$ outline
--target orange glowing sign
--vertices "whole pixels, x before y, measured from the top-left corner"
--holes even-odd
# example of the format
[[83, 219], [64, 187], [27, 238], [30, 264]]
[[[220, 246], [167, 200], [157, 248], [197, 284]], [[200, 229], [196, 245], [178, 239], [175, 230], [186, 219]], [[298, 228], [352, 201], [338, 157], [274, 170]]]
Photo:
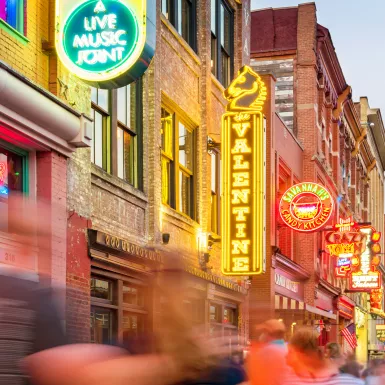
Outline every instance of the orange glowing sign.
[[330, 218], [333, 211], [333, 201], [330, 194], [326, 189], [326, 188], [318, 184], [310, 182], [305, 182], [293, 186], [284, 193], [280, 202], [279, 211], [281, 218], [284, 224], [297, 231], [304, 232], [311, 232], [321, 228], [327, 223]]
[[346, 278], [350, 272], [353, 266], [358, 265], [359, 256], [365, 249], [365, 244], [366, 236], [360, 232], [358, 228], [352, 219], [353, 218], [344, 219], [340, 218], [339, 223], [334, 226], [335, 230], [327, 233], [325, 237], [326, 247], [330, 255], [336, 257], [335, 272], [336, 277], [341, 278]]
[[262, 107], [267, 94], [265, 85], [259, 76], [250, 67], [244, 66], [240, 71], [237, 77], [229, 86], [224, 95], [228, 101], [227, 110], [222, 119], [222, 160], [223, 170], [222, 187], [223, 191], [222, 208], [222, 272], [226, 275], [254, 275], [264, 273], [265, 267], [265, 131]]
[[[361, 292], [371, 292], [372, 290], [381, 288], [381, 275], [377, 268], [380, 260], [378, 255], [374, 254], [372, 242], [373, 242], [373, 235], [378, 233], [371, 227], [361, 227], [360, 232], [366, 236], [365, 241], [365, 248], [360, 257], [359, 262], [350, 275], [350, 290]], [[381, 238], [376, 235], [374, 238], [379, 240]]]
[[7, 163], [3, 161], [0, 161], [0, 182], [3, 184], [6, 178], [7, 170]]

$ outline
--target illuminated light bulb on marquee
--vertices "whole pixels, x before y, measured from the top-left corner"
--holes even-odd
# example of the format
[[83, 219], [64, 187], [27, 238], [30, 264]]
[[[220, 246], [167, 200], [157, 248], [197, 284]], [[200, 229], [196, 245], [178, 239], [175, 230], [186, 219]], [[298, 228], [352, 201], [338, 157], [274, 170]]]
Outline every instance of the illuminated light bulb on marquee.
[[330, 194], [326, 188], [318, 184], [310, 182], [305, 182], [293, 186], [286, 191], [283, 195], [280, 202], [279, 209], [280, 216], [284, 224], [294, 230], [301, 232], [311, 232], [319, 229], [326, 225], [332, 215], [333, 209], [333, 201]]
[[[76, 0], [56, 0], [57, 21], [56, 46], [59, 58], [66, 67], [77, 76], [89, 84], [102, 88], [115, 88], [129, 84], [141, 77], [147, 68], [154, 54], [155, 46], [155, 17], [150, 18], [146, 11], [156, 6], [154, 0], [90, 0], [86, 1]], [[153, 17], [153, 12], [148, 13]]]

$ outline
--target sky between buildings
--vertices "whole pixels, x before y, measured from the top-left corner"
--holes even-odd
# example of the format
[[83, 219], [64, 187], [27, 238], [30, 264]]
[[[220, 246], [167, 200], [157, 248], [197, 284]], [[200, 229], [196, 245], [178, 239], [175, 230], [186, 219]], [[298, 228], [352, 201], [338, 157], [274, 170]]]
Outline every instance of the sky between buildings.
[[[316, 0], [318, 23], [329, 29], [343, 71], [347, 82], [353, 89], [353, 98], [356, 102], [360, 96], [368, 96], [371, 108], [381, 108], [382, 117], [385, 122], [385, 73], [384, 69], [385, 63], [385, 0]], [[311, 1], [291, 0], [251, 0], [251, 10], [272, 7], [274, 8], [293, 6]]]

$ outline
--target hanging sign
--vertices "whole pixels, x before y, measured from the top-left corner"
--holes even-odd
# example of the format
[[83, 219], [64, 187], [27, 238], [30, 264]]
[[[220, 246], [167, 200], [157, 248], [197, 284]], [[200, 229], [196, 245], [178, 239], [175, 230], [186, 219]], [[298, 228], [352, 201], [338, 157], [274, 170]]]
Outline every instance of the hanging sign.
[[265, 162], [265, 130], [262, 109], [267, 94], [265, 85], [259, 76], [249, 66], [244, 66], [224, 94], [228, 101], [227, 110], [222, 119], [222, 159], [223, 171], [222, 186], [223, 190], [222, 209], [222, 272], [226, 275], [252, 275], [261, 274], [265, 269]]
[[381, 324], [377, 324], [376, 327], [376, 335], [377, 339], [381, 342], [385, 342], [385, 325]]
[[365, 243], [365, 248], [360, 257], [352, 259], [352, 271], [350, 275], [350, 291], [366, 292], [370, 292], [374, 289], [381, 289], [381, 275], [377, 268], [380, 263], [380, 259], [377, 254], [382, 250], [378, 242], [381, 237], [381, 233], [375, 231], [375, 229], [371, 227], [361, 227], [360, 232], [366, 236]]
[[370, 292], [370, 312], [381, 316], [385, 318], [385, 314], [383, 308], [383, 289], [381, 288], [379, 289], [375, 289]]
[[155, 44], [155, 17], [154, 12], [146, 12], [156, 6], [154, 0], [57, 0], [56, 6], [57, 16], [56, 47], [59, 58], [66, 67], [77, 76], [89, 84], [102, 88], [115, 88], [129, 84], [139, 78], [146, 70], [154, 54]]
[[326, 247], [330, 255], [336, 257], [335, 272], [336, 277], [341, 278], [346, 278], [351, 270], [353, 257], [358, 258], [365, 249], [366, 244], [365, 243], [366, 238], [365, 234], [361, 233], [352, 218], [344, 219], [340, 218], [339, 223], [334, 226], [335, 230], [327, 233], [325, 237]]
[[322, 228], [329, 220], [333, 211], [333, 201], [330, 194], [325, 187], [315, 183], [309, 182], [305, 182], [293, 186], [284, 193], [281, 199], [279, 207], [279, 212], [283, 223], [294, 230], [301, 232], [311, 232]]

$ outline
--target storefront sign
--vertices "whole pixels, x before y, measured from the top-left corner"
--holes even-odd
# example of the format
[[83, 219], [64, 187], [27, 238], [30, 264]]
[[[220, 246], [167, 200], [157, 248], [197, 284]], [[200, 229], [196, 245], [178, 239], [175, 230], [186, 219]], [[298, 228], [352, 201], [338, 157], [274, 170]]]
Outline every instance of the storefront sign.
[[299, 184], [293, 186], [284, 193], [280, 202], [279, 211], [283, 223], [294, 230], [302, 232], [311, 232], [319, 229], [325, 225], [330, 218], [333, 211], [333, 202], [330, 194], [324, 187], [315, 183], [307, 182]]
[[244, 288], [236, 283], [219, 276], [211, 274], [196, 268], [192, 266], [187, 266], [186, 268], [186, 272], [195, 276], [211, 282], [215, 284], [240, 293], [246, 294], [247, 292]]
[[365, 249], [365, 242], [366, 236], [360, 232], [358, 228], [351, 218], [344, 219], [340, 218], [339, 223], [335, 225], [335, 231], [329, 232], [325, 235], [326, 247], [330, 255], [336, 257], [335, 272], [336, 277], [341, 278], [346, 278], [350, 272], [352, 268], [353, 257], [357, 259]]
[[133, 256], [140, 258], [149, 260], [157, 262], [162, 262], [162, 258], [161, 254], [155, 251], [147, 249], [120, 238], [99, 232], [97, 232], [97, 236], [96, 240], [98, 244], [112, 248], [116, 250], [128, 253]]
[[250, 67], [246, 66], [240, 70], [237, 78], [230, 85], [224, 95], [228, 101], [227, 110], [222, 119], [222, 162], [223, 166], [222, 235], [222, 272], [226, 275], [254, 275], [263, 273], [265, 269], [265, 161], [266, 154], [265, 145], [265, 130], [262, 109], [267, 94], [265, 86], [259, 75], [252, 71]]
[[277, 286], [281, 286], [294, 293], [298, 293], [299, 291], [299, 283], [297, 282], [292, 281], [289, 279], [279, 274], [275, 273], [275, 283]]
[[375, 289], [370, 292], [370, 312], [381, 316], [385, 318], [385, 314], [383, 308], [383, 288], [379, 288], [381, 289]]
[[381, 342], [385, 342], [385, 325], [377, 324], [376, 327], [376, 335], [377, 339]]
[[[376, 232], [372, 227], [361, 227], [360, 232], [366, 236], [365, 243], [365, 249], [359, 258], [352, 259], [353, 272], [350, 275], [350, 290], [361, 292], [371, 292], [372, 289], [381, 289], [381, 275], [377, 268], [380, 261], [379, 257], [373, 253], [373, 247], [380, 239], [380, 233]], [[378, 250], [377, 246], [374, 250]]]
[[78, 77], [91, 84], [105, 88], [109, 88], [126, 85], [140, 77], [147, 68], [154, 53], [155, 41], [155, 29], [154, 20], [150, 20], [147, 15], [147, 6], [155, 7], [154, 1], [150, 0], [147, 5], [147, 0], [57, 0], [57, 24], [56, 47], [59, 56], [64, 65]]

